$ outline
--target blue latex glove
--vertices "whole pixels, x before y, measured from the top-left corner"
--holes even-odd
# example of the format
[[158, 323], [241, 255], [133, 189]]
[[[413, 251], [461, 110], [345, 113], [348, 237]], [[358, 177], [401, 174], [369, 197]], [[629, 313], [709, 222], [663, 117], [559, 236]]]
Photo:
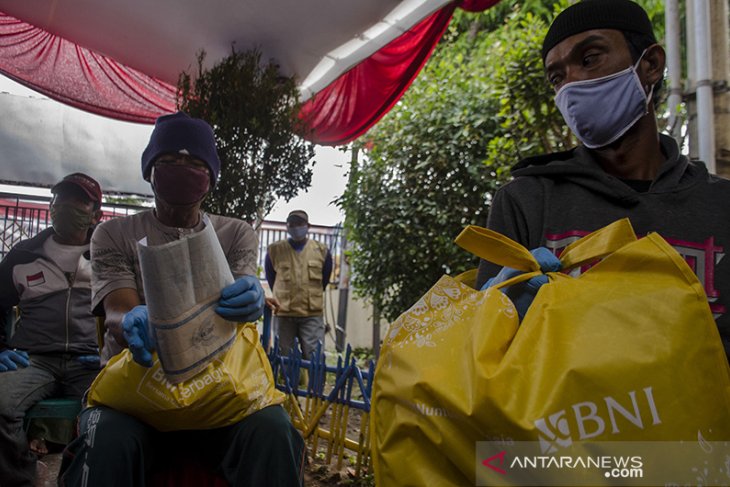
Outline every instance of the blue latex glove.
[[[500, 290], [511, 299], [517, 310], [520, 320], [522, 320], [538, 291], [540, 287], [548, 282], [547, 276], [543, 275], [539, 275], [521, 283]], [[539, 247], [530, 251], [537, 261], [542, 272], [556, 272], [560, 270], [562, 265], [560, 261], [551, 251], [544, 247]], [[483, 290], [496, 285], [523, 273], [522, 271], [507, 267], [503, 267], [495, 277], [488, 280], [481, 289]]]
[[19, 365], [22, 368], [27, 367], [30, 363], [28, 354], [24, 351], [11, 349], [7, 349], [0, 352], [0, 372], [13, 371], [17, 370]]
[[225, 287], [221, 292], [221, 296], [215, 311], [221, 316], [227, 320], [239, 323], [256, 322], [263, 314], [265, 299], [265, 295], [258, 278], [253, 276], [244, 276], [239, 278], [233, 283]]
[[148, 326], [148, 313], [146, 305], [138, 305], [124, 315], [122, 321], [123, 335], [127, 342], [129, 350], [132, 354], [134, 361], [146, 367], [152, 366], [152, 352], [155, 348], [154, 342], [149, 335]]
[[100, 356], [97, 354], [91, 354], [89, 355], [81, 355], [76, 357], [76, 360], [85, 368], [94, 370], [100, 368]]

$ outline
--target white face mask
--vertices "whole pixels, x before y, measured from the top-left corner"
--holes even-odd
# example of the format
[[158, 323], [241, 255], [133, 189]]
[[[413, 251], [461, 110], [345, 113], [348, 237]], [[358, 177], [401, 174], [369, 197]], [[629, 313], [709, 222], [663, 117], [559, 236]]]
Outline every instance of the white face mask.
[[635, 70], [646, 51], [644, 51], [635, 65], [614, 74], [594, 79], [568, 83], [559, 90], [555, 98], [555, 102], [567, 124], [579, 140], [588, 148], [598, 148], [606, 146], [619, 139], [640, 119], [647, 114], [653, 91], [653, 85], [647, 95]]

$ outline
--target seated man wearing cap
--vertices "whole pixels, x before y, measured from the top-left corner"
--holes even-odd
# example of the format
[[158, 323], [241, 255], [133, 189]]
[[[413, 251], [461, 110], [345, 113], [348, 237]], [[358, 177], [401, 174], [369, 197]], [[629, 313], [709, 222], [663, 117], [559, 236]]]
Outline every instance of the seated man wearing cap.
[[275, 329], [278, 334], [280, 350], [287, 354], [294, 345], [294, 339], [298, 338], [304, 359], [309, 359], [319, 343], [323, 343], [325, 336], [325, 326], [323, 318], [324, 300], [324, 290], [328, 284], [332, 270], [332, 257], [326, 245], [320, 242], [306, 238], [309, 228], [308, 214], [302, 210], [295, 210], [289, 213], [286, 221], [289, 238], [275, 242], [269, 246], [265, 260], [265, 272], [267, 281], [273, 293], [273, 297], [267, 299], [267, 303], [275, 313]]
[[89, 244], [92, 231], [101, 218], [101, 191], [98, 183], [85, 174], [77, 173], [67, 176], [52, 188], [53, 197], [50, 207], [52, 225], [35, 236], [14, 246], [0, 264], [0, 313], [3, 320], [15, 318], [10, 314], [15, 305], [21, 313], [13, 337], [5, 336], [6, 322], [0, 329], [0, 483], [3, 487], [34, 485], [36, 474], [36, 458], [29, 450], [23, 427], [23, 418], [26, 412], [38, 402], [53, 397], [80, 398], [97, 375], [99, 364], [95, 317], [91, 314], [91, 266], [89, 256]]
[[[154, 209], [105, 222], [97, 228], [92, 239], [92, 309], [105, 316], [106, 330], [102, 355], [103, 362], [128, 347], [135, 361], [146, 367], [151, 366], [154, 346], [148, 331], [148, 315], [137, 249], [137, 242], [146, 237], [148, 245], [159, 245], [175, 241], [204, 229], [207, 221], [214, 229], [236, 282], [223, 289], [215, 311], [231, 322], [254, 322], [263, 314], [264, 294], [256, 274], [258, 239], [251, 226], [240, 220], [201, 212], [201, 204], [218, 179], [220, 164], [213, 130], [207, 122], [180, 112], [158, 118], [147, 147], [142, 154], [142, 176], [151, 183], [155, 198]], [[284, 409], [277, 405], [258, 410], [232, 426], [191, 431], [161, 432], [133, 417], [108, 407], [91, 407], [82, 411], [79, 420], [80, 436], [67, 448], [61, 474], [61, 484], [69, 486], [145, 486], [147, 474], [162, 460], [168, 463], [183, 455], [200, 458], [233, 486], [300, 486], [304, 449], [303, 440], [291, 423]]]
[[[487, 226], [530, 248], [545, 246], [557, 254], [572, 241], [627, 216], [638, 235], [657, 232], [685, 257], [703, 284], [727, 352], [730, 352], [730, 260], [725, 255], [730, 249], [730, 182], [709, 173], [703, 163], [690, 160], [682, 154], [675, 140], [659, 132], [655, 115], [655, 103], [665, 69], [665, 52], [657, 42], [648, 14], [637, 4], [629, 0], [584, 0], [568, 7], [555, 18], [543, 40], [542, 55], [547, 79], [556, 93], [555, 101], [567, 125], [582, 144], [568, 151], [527, 158], [512, 168], [514, 179], [499, 190], [492, 201]], [[478, 284], [500, 271], [497, 266], [481, 262]]]

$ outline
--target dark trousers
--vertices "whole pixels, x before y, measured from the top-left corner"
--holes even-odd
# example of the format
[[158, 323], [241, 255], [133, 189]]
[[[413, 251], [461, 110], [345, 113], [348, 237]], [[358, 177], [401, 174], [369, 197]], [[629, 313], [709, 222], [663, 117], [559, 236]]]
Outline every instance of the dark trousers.
[[250, 415], [235, 425], [218, 429], [160, 432], [126, 414], [104, 407], [87, 408], [80, 414], [80, 436], [70, 444], [65, 451], [58, 485], [72, 487], [115, 486], [144, 487], [147, 476], [160, 461], [175, 464], [175, 459], [196, 457], [235, 487], [297, 487], [302, 485], [304, 443], [282, 406], [270, 406]]
[[25, 413], [39, 401], [54, 397], [74, 398], [80, 400], [84, 392], [90, 385], [98, 373], [98, 369], [91, 369], [76, 360], [77, 356], [69, 354], [54, 354], [30, 355], [30, 366], [0, 373], [0, 487], [32, 487], [36, 482], [36, 456], [30, 452], [23, 424]]

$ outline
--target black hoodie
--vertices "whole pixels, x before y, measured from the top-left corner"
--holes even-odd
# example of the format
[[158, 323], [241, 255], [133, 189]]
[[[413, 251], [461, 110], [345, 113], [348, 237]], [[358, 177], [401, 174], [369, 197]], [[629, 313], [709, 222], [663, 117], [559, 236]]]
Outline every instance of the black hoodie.
[[[730, 354], [730, 258], [724, 258], [730, 246], [730, 181], [709, 174], [704, 164], [691, 161], [679, 153], [678, 146], [672, 138], [660, 134], [661, 149], [667, 158], [647, 192], [637, 192], [621, 180], [606, 173], [592, 156], [590, 151], [581, 146], [568, 151], [524, 159], [511, 169], [514, 180], [502, 187], [495, 195], [486, 225], [531, 249], [542, 246], [558, 252], [572, 241], [627, 216], [639, 237], [656, 231], [683, 255], [705, 287], [726, 351]], [[479, 270], [479, 285], [498, 272], [500, 267], [482, 261]]]

